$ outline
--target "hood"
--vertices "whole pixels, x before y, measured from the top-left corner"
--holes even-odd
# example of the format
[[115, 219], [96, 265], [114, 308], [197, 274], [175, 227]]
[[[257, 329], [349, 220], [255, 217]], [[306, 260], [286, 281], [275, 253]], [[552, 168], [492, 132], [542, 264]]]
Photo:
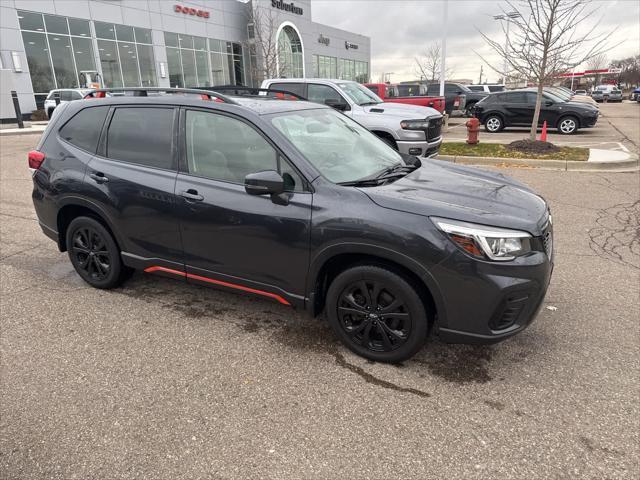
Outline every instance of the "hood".
[[504, 175], [438, 161], [421, 159], [422, 166], [408, 175], [388, 185], [361, 189], [373, 202], [382, 207], [427, 216], [434, 216], [453, 219], [486, 225], [525, 231], [539, 237], [547, 221], [547, 204], [541, 197], [521, 183]]
[[385, 102], [374, 105], [367, 105], [362, 108], [370, 115], [381, 114], [387, 116], [397, 116], [400, 120], [423, 119], [429, 117], [441, 117], [442, 115], [436, 110], [430, 107], [425, 107], [414, 105], [398, 103]]

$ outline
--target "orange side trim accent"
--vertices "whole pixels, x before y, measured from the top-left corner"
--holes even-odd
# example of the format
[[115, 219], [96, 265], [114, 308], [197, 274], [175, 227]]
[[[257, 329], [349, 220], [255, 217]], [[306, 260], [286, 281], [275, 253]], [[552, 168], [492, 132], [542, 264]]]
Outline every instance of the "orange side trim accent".
[[290, 306], [289, 302], [279, 295], [272, 293], [219, 280], [217, 280], [202, 276], [172, 269], [160, 266], [153, 266], [145, 269], [144, 271], [148, 273], [161, 272], [169, 273], [188, 278], [204, 282], [222, 286], [256, 294], [274, 299], [284, 305]]

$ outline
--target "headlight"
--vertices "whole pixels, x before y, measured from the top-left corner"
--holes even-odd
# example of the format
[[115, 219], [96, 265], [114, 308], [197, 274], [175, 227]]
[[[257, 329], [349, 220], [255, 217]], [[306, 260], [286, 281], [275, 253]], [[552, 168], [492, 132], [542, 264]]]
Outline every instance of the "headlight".
[[479, 225], [447, 219], [432, 218], [437, 227], [447, 235], [457, 246], [476, 258], [488, 259], [496, 261], [508, 261], [531, 251], [531, 235], [526, 232]]
[[430, 119], [419, 119], [415, 120], [404, 120], [400, 122], [401, 128], [407, 130], [426, 130], [429, 126]]

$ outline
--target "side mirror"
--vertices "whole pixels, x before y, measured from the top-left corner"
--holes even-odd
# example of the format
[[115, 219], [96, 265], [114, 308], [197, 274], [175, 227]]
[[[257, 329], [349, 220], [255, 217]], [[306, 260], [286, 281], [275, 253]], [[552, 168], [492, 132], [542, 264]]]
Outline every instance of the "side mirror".
[[278, 195], [284, 192], [285, 186], [283, 177], [277, 172], [273, 170], [267, 170], [246, 175], [244, 183], [246, 192], [251, 195], [263, 195], [267, 194], [274, 195]]
[[550, 106], [554, 105], [554, 102], [549, 100], [548, 100], [544, 102], [545, 107], [546, 106]]
[[344, 102], [342, 100], [332, 99], [330, 98], [325, 100], [325, 105], [326, 105], [341, 111], [344, 111], [348, 109], [348, 105]]

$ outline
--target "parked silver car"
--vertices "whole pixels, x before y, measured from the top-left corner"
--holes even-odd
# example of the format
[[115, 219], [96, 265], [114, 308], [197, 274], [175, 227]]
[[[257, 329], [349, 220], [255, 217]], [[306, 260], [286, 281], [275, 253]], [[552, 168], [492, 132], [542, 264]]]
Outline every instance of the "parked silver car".
[[88, 92], [92, 91], [89, 89], [55, 89], [50, 91], [44, 103], [44, 109], [49, 119], [50, 119], [57, 105], [56, 106], [55, 93], [59, 94], [60, 103], [66, 103], [70, 101], [81, 100]]
[[617, 89], [603, 90], [605, 89], [597, 89], [592, 92], [592, 98], [597, 102], [622, 102], [623, 98], [621, 90]]
[[442, 142], [441, 132], [443, 116], [434, 108], [405, 104], [385, 102], [370, 90], [357, 82], [342, 80], [305, 78], [301, 79], [271, 79], [263, 81], [262, 88], [268, 88], [285, 90], [304, 97], [310, 101], [327, 105], [341, 111], [358, 122], [401, 153], [421, 157], [431, 157], [436, 155]]

